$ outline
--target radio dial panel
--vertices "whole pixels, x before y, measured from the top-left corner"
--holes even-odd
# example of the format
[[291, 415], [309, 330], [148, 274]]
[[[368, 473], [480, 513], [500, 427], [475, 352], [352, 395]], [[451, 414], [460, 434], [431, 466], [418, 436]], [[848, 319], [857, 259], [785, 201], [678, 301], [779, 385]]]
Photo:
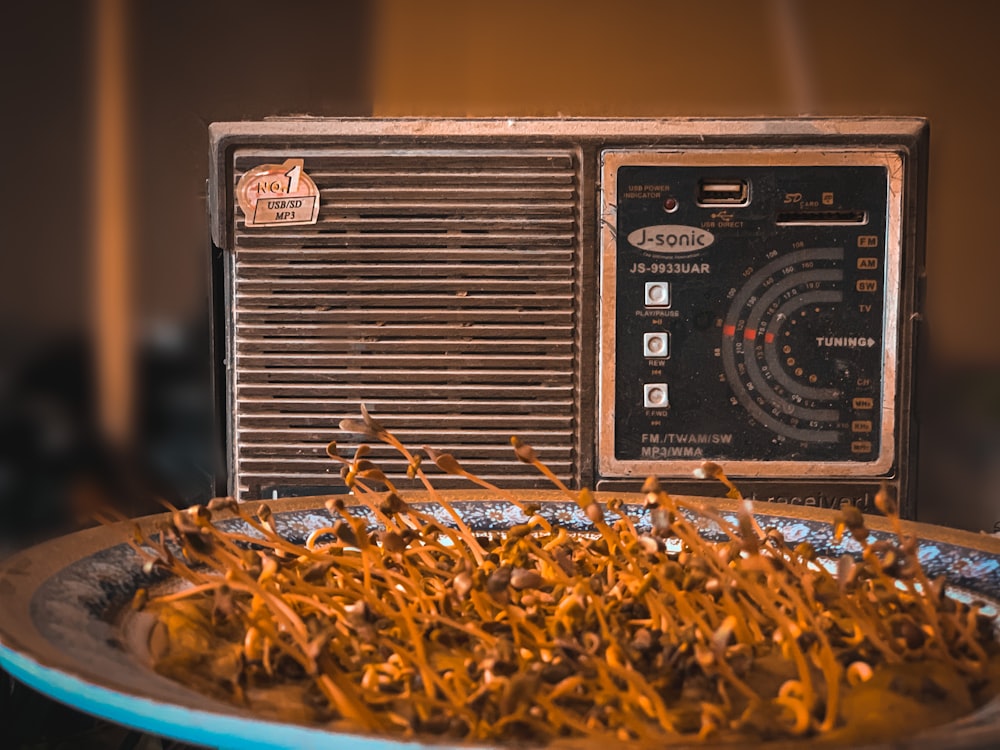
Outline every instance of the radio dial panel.
[[[893, 152], [808, 151], [665, 153], [607, 151], [603, 155], [603, 204], [600, 471], [606, 475], [686, 475], [705, 459], [723, 463], [735, 475], [875, 476], [891, 472], [894, 462], [898, 295], [901, 157]], [[651, 385], [670, 398], [653, 403], [648, 396]]]

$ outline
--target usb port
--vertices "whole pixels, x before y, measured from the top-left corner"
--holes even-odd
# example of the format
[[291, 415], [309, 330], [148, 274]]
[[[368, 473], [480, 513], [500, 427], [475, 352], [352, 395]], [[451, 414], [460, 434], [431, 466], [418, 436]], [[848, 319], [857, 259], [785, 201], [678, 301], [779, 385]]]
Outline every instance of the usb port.
[[698, 184], [698, 189], [696, 201], [699, 205], [706, 206], [726, 205], [731, 206], [747, 205], [749, 201], [749, 184], [747, 180], [701, 180]]

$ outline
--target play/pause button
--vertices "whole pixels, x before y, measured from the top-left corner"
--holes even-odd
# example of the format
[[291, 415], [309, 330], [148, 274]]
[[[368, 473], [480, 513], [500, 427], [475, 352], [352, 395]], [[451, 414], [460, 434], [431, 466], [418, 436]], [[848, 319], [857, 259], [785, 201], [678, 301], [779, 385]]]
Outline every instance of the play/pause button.
[[667, 308], [671, 306], [670, 293], [670, 286], [669, 282], [663, 281], [656, 281], [652, 282], [646, 282], [644, 287], [645, 295], [645, 307], [660, 307]]

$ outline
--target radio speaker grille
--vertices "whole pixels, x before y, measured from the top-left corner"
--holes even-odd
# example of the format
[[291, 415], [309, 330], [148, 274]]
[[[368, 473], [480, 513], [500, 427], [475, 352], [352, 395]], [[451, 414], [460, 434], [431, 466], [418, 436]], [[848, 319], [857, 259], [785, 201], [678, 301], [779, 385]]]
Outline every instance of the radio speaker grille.
[[[352, 454], [358, 440], [337, 433], [339, 420], [357, 416], [361, 402], [409, 447], [428, 445], [454, 454], [467, 469], [511, 489], [546, 485], [533, 468], [517, 462], [507, 441], [515, 433], [533, 445], [549, 466], [572, 487], [579, 481], [579, 340], [581, 257], [580, 157], [567, 149], [337, 149], [236, 151], [234, 181], [249, 168], [298, 156], [322, 193], [318, 224], [305, 227], [245, 227], [238, 210], [230, 265], [229, 346], [233, 488], [242, 499], [340, 490], [339, 466], [325, 455], [326, 442], [337, 438], [341, 454]], [[395, 479], [405, 474], [405, 462], [390, 450], [375, 445], [372, 455]], [[431, 467], [436, 487], [468, 486]]]

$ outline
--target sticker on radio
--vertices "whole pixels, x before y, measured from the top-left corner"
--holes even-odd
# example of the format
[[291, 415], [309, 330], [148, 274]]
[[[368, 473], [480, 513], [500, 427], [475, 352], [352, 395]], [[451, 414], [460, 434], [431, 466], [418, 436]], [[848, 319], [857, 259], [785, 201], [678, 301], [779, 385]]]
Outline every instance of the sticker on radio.
[[292, 158], [281, 164], [265, 164], [252, 168], [241, 177], [237, 185], [236, 195], [238, 203], [244, 214], [246, 227], [308, 225], [317, 223], [319, 208], [319, 190], [315, 183], [305, 172], [303, 160]]

